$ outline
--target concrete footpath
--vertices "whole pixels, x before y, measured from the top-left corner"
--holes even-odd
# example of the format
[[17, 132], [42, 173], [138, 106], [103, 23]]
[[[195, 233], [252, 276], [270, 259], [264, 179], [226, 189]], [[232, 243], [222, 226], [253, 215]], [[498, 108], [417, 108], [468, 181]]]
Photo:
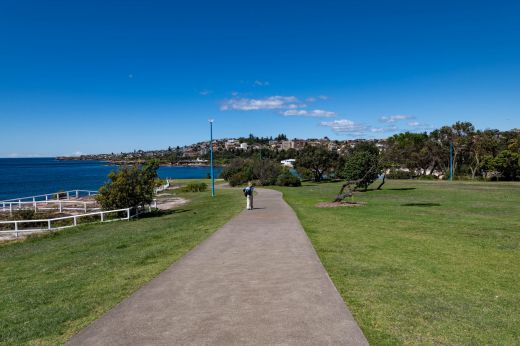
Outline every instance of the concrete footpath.
[[292, 209], [283, 200], [280, 192], [258, 188], [255, 198], [255, 209], [251, 211], [244, 210], [209, 238], [157, 277], [82, 331], [70, 340], [69, 345], [368, 345], [367, 341], [330, 280]]

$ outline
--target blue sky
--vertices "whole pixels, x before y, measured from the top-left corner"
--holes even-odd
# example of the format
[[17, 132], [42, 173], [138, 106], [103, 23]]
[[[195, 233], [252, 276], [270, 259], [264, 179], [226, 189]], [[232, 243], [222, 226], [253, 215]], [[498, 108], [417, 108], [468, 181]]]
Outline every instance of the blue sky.
[[421, 131], [462, 120], [473, 122], [479, 128], [511, 129], [520, 125], [520, 1], [515, 1], [224, 1], [45, 1], [1, 0], [0, 8], [0, 157], [62, 155], [154, 149], [193, 143], [208, 138], [208, 118], [215, 118], [215, 136], [219, 138], [253, 134], [263, 136], [285, 133], [290, 137], [379, 138], [404, 130]]

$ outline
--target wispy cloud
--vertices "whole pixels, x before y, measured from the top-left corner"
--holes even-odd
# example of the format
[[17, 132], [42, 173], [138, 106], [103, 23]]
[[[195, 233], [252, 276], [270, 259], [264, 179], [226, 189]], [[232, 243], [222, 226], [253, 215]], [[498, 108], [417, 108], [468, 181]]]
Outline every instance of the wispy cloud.
[[321, 95], [317, 96], [311, 96], [306, 98], [305, 101], [310, 103], [315, 102], [321, 100], [327, 100], [329, 97], [325, 95]]
[[340, 119], [326, 122], [321, 122], [319, 125], [329, 127], [335, 132], [339, 134], [356, 135], [360, 136], [364, 135], [369, 131], [369, 127], [363, 124], [352, 121], [348, 119]]
[[387, 123], [391, 123], [405, 120], [413, 119], [416, 117], [409, 115], [392, 115], [388, 116], [382, 116], [380, 119], [380, 121]]
[[226, 100], [222, 103], [220, 108], [222, 111], [231, 110], [239, 110], [243, 111], [260, 110], [287, 109], [294, 109], [302, 107], [305, 107], [305, 105], [300, 103], [295, 96], [272, 96], [261, 99], [247, 98], [235, 98]]
[[331, 128], [335, 133], [339, 134], [364, 137], [365, 136], [375, 135], [381, 133], [390, 133], [399, 131], [399, 127], [392, 125], [381, 127], [375, 127], [361, 123], [355, 122], [351, 120], [347, 119], [339, 119], [332, 121], [325, 121], [320, 123], [321, 126], [325, 126]]
[[412, 122], [408, 122], [408, 126], [413, 128], [413, 131], [431, 131], [435, 128], [429, 124], [423, 123], [416, 121], [410, 121]]
[[253, 83], [254, 86], [268, 86], [271, 84], [267, 81], [257, 80], [256, 79]]
[[199, 90], [199, 94], [203, 96], [207, 96], [211, 94], [214, 91], [210, 90], [204, 89], [200, 91]]
[[314, 117], [335, 117], [336, 113], [331, 111], [327, 111], [318, 109], [310, 110], [292, 109], [282, 112], [281, 114], [285, 116], [293, 116]]
[[397, 126], [393, 125], [392, 126], [380, 127], [370, 127], [370, 132], [375, 133], [380, 133], [395, 132], [399, 130], [399, 129]]

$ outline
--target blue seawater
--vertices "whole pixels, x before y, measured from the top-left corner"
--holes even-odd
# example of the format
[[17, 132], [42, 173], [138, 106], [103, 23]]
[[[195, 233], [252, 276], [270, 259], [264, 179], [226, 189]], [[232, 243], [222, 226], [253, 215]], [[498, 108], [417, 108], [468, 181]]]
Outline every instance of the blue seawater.
[[[0, 201], [9, 199], [77, 189], [86, 190], [98, 190], [107, 180], [107, 174], [118, 168], [103, 161], [63, 161], [52, 158], [0, 158]], [[210, 171], [210, 167], [160, 167], [158, 173], [161, 178], [186, 179], [207, 178]], [[215, 176], [219, 175], [222, 169], [219, 167], [215, 167]]]

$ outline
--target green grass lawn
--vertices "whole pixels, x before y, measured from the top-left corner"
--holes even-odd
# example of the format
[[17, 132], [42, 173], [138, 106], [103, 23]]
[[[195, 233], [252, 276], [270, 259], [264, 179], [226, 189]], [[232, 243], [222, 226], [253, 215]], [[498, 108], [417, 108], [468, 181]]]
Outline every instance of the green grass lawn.
[[213, 200], [208, 193], [178, 193], [178, 195], [190, 199], [192, 203], [178, 208], [175, 212], [165, 216], [145, 218], [135, 221], [123, 221], [106, 224], [90, 224], [17, 243], [0, 244], [0, 345], [25, 344], [60, 344], [157, 275], [211, 234], [243, 208], [241, 192], [220, 189]]
[[[211, 189], [211, 179], [171, 179], [170, 182], [173, 186], [178, 185], [184, 186], [189, 184], [192, 183], [202, 183], [202, 182], [207, 184], [209, 189]], [[222, 179], [215, 179], [215, 185], [219, 185], [227, 183]]]
[[310, 184], [301, 188], [279, 188], [290, 205], [294, 208], [332, 280], [352, 311], [371, 344], [376, 345], [413, 344], [520, 345], [520, 183], [477, 183], [422, 181], [389, 181], [382, 190], [356, 194], [355, 201], [368, 202], [363, 207], [315, 208], [316, 203], [332, 200], [339, 189], [338, 183]]

